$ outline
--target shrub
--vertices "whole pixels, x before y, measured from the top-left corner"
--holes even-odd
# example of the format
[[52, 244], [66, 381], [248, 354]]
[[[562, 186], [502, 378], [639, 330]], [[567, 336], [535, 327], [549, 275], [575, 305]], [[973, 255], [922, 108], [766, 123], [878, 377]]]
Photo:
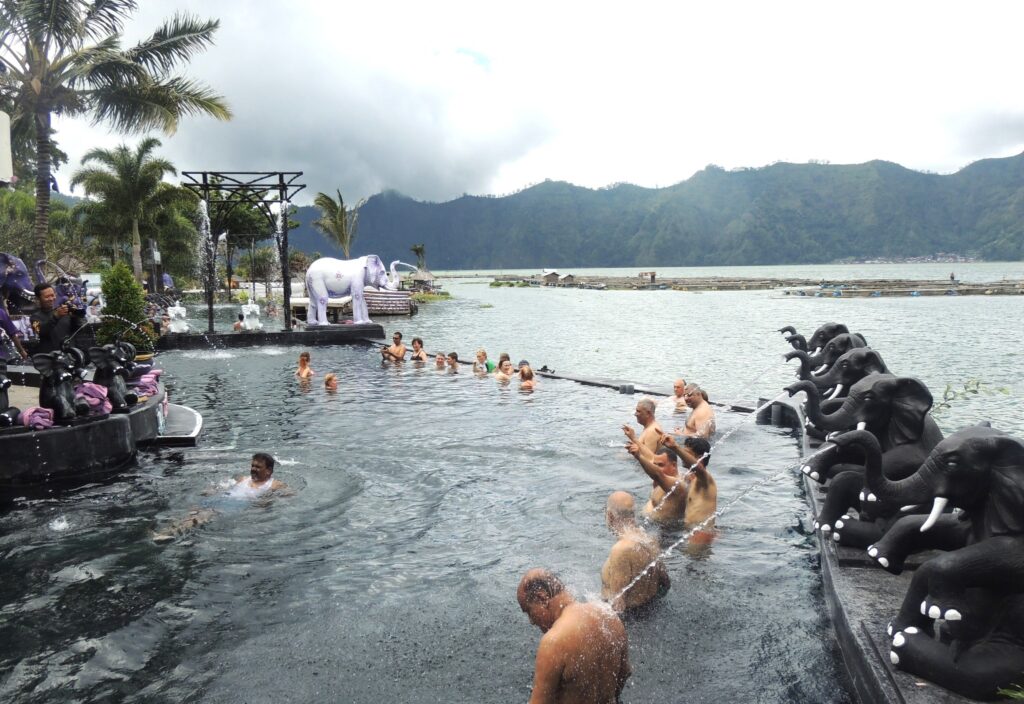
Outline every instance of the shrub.
[[[118, 337], [133, 344], [140, 353], [153, 350], [156, 335], [150, 322], [145, 319], [145, 301], [143, 289], [125, 263], [117, 263], [103, 276], [102, 289], [104, 301], [103, 316], [118, 316], [104, 318], [96, 333], [96, 339], [99, 344], [107, 344], [112, 342]], [[127, 321], [135, 322], [137, 327], [131, 327]]]

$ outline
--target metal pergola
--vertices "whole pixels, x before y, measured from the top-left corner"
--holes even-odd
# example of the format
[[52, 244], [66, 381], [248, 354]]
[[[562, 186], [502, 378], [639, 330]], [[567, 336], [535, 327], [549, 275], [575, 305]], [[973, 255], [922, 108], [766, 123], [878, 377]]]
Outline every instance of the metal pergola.
[[277, 202], [282, 210], [282, 228], [277, 242], [282, 274], [284, 301], [284, 320], [285, 330], [291, 330], [291, 281], [288, 257], [288, 217], [287, 208], [290, 201], [306, 185], [295, 183], [304, 172], [262, 171], [258, 172], [224, 171], [186, 171], [181, 173], [183, 179], [182, 186], [193, 192], [210, 206], [220, 206], [210, 212], [210, 241], [203, 243], [209, 253], [206, 263], [205, 282], [208, 319], [208, 332], [214, 333], [213, 304], [216, 287], [216, 265], [215, 256], [217, 240], [231, 211], [240, 204], [245, 203], [255, 206], [267, 219], [272, 231], [276, 232], [276, 217], [270, 207]]

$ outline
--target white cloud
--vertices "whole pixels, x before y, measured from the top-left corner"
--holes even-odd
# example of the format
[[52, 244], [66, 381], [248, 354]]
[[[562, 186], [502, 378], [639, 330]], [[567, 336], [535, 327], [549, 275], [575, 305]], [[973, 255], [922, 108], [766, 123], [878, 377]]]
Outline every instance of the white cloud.
[[[647, 186], [672, 184], [712, 162], [728, 168], [816, 158], [844, 164], [882, 158], [914, 168], [948, 172], [978, 158], [1009, 155], [1024, 148], [1019, 116], [1024, 115], [1024, 98], [1016, 88], [1020, 53], [1017, 33], [1024, 7], [1016, 3], [959, 4], [937, 2], [839, 4], [814, 2], [635, 3], [605, 7], [590, 3], [375, 3], [350, 7], [309, 1], [285, 5], [255, 0], [223, 0], [215, 4], [183, 0], [146, 4], [128, 31], [140, 36], [178, 8], [222, 20], [216, 48], [198, 58], [188, 71], [225, 95], [237, 116], [230, 124], [192, 118], [166, 143], [164, 152], [182, 169], [303, 170], [312, 193], [339, 187], [350, 201], [390, 187], [423, 199], [447, 199], [465, 192], [507, 192], [550, 177], [593, 187], [624, 180]], [[60, 122], [60, 144], [76, 159], [87, 149], [120, 141], [101, 130]]]

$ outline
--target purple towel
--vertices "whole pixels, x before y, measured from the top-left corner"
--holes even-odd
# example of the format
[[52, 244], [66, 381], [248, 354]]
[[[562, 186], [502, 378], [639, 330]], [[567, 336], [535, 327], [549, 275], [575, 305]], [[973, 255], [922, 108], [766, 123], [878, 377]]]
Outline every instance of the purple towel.
[[151, 396], [156, 395], [159, 391], [159, 377], [162, 375], [163, 369], [153, 369], [134, 382], [132, 386], [138, 395], [143, 396]]
[[89, 382], [85, 382], [76, 387], [75, 392], [76, 399], [82, 399], [89, 405], [89, 415], [109, 414], [112, 410], [112, 405], [108, 398], [108, 389], [104, 386]]
[[22, 411], [21, 416], [21, 421], [23, 425], [34, 430], [40, 430], [53, 427], [53, 412], [51, 409], [35, 406]]

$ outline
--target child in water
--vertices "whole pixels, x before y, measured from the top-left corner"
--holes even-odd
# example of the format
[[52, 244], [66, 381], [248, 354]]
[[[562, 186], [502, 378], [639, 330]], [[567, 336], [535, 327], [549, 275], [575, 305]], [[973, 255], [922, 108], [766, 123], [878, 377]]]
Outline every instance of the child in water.
[[309, 365], [310, 359], [310, 353], [307, 351], [303, 351], [300, 355], [298, 363], [298, 368], [295, 373], [295, 376], [302, 380], [309, 380], [314, 374], [314, 372]]
[[338, 387], [337, 379], [337, 375], [334, 373], [329, 373], [325, 375], [324, 381], [325, 389], [328, 391], [337, 391]]

